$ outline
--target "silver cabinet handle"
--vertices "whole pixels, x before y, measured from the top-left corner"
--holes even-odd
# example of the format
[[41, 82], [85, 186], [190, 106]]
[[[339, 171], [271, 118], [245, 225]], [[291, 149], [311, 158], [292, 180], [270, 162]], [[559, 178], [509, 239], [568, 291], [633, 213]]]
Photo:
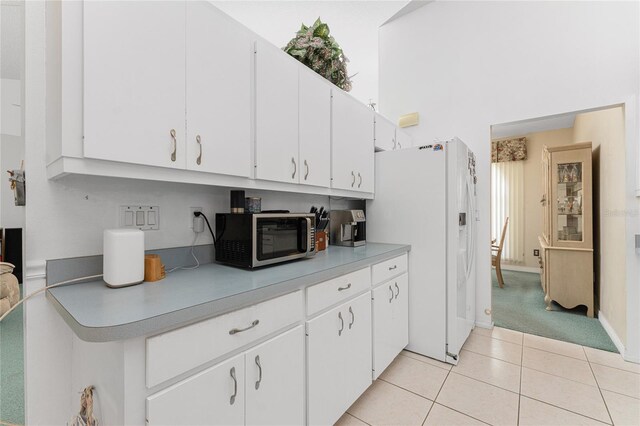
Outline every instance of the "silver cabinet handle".
[[255, 358], [255, 362], [259, 369], [259, 377], [257, 381], [255, 383], [255, 389], [258, 390], [260, 386], [262, 379], [262, 369], [259, 356], [258, 354]]
[[358, 188], [360, 188], [362, 183], [362, 177], [360, 173], [358, 173], [359, 181]]
[[257, 319], [256, 319], [248, 326], [244, 328], [234, 328], [229, 331], [229, 334], [232, 335], [249, 330], [255, 327], [259, 324], [259, 320]]
[[395, 283], [395, 287], [397, 291], [394, 297], [396, 300], [398, 296], [400, 291], [397, 282]]
[[393, 143], [393, 150], [395, 150], [397, 145], [396, 139], [394, 138], [392, 139]]
[[356, 178], [355, 175], [354, 171], [351, 172], [353, 180], [352, 181], [351, 187], [354, 187]]
[[393, 301], [394, 297], [394, 293], [392, 288], [390, 284], [389, 288], [391, 295], [391, 296], [389, 300], [389, 304], [390, 303]]
[[174, 162], [176, 161], [177, 143], [176, 129], [171, 129], [170, 131], [170, 135], [172, 139], [173, 150], [171, 156], [171, 161]]
[[304, 176], [304, 180], [307, 180], [309, 173], [310, 168], [309, 167], [307, 160], [305, 158], [304, 163], [304, 164], [306, 168], [306, 172]]
[[196, 160], [197, 165], [201, 165], [202, 155], [202, 146], [201, 139], [200, 135], [196, 135], [196, 141], [199, 147], [199, 154]]
[[292, 161], [294, 168], [294, 170], [292, 174], [292, 179], [296, 177], [295, 176], [297, 171], [297, 165], [294, 157], [292, 157], [291, 161]]
[[350, 289], [352, 284], [350, 283], [348, 283], [348, 285], [344, 287], [340, 287], [339, 286], [338, 291], [342, 291]]
[[238, 387], [237, 379], [236, 378], [235, 367], [232, 367], [230, 371], [230, 375], [233, 380], [234, 384], [234, 391], [230, 398], [230, 405], [233, 405], [235, 401], [237, 395]]
[[351, 329], [355, 321], [355, 317], [354, 313], [351, 306], [350, 308], [349, 306], [349, 312], [351, 315], [352, 319], [349, 325], [349, 329]]
[[401, 143], [398, 141], [398, 148], [401, 149], [402, 147]]
[[388, 268], [389, 272], [390, 271], [397, 269], [397, 265], [393, 265], [393, 266]]
[[341, 336], [342, 332], [344, 329], [344, 321], [342, 317], [341, 312], [338, 313], [338, 318], [340, 319], [341, 323], [341, 327], [338, 331], [338, 335]]

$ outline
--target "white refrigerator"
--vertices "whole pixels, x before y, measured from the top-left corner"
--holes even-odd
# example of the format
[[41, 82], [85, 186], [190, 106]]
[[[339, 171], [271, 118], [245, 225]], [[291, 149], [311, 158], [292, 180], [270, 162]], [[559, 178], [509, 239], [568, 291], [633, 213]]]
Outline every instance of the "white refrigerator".
[[476, 277], [475, 258], [477, 226], [475, 156], [461, 140], [455, 138], [447, 142], [399, 150], [379, 152], [375, 154], [375, 199], [367, 202], [367, 240], [373, 242], [400, 243], [410, 244], [409, 261], [409, 341], [408, 350], [456, 365], [462, 346], [475, 324], [475, 297]]

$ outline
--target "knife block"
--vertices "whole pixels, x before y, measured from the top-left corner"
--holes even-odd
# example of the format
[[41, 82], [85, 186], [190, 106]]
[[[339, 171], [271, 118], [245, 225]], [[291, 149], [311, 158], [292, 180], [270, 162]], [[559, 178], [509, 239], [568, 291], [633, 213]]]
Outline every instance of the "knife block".
[[326, 249], [327, 245], [327, 240], [328, 236], [326, 231], [316, 231], [316, 251], [322, 251]]
[[165, 266], [162, 264], [160, 256], [156, 254], [149, 254], [145, 255], [144, 264], [145, 262], [144, 275], [144, 281], [151, 282], [160, 280], [166, 278]]

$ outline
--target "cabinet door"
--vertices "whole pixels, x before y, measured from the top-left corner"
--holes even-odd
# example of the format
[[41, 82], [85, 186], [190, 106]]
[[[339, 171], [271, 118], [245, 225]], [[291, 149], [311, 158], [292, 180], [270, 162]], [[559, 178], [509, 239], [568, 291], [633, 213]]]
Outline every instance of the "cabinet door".
[[377, 115], [375, 119], [375, 147], [384, 150], [393, 150], [397, 148], [396, 135], [396, 130], [395, 125], [385, 118], [383, 116]]
[[302, 168], [299, 163], [298, 142], [298, 69], [299, 63], [281, 50], [274, 46], [262, 41], [258, 41], [256, 47], [256, 178], [277, 181], [298, 183]]
[[85, 157], [177, 168], [185, 168], [185, 2], [84, 2], [84, 153]]
[[332, 96], [332, 188], [365, 192], [373, 192], [374, 142], [373, 132], [374, 130], [372, 110], [341, 90], [335, 89]]
[[392, 361], [395, 357], [395, 345], [393, 307], [395, 292], [393, 288], [393, 281], [381, 285], [373, 290], [373, 356], [373, 379], [376, 379]]
[[253, 44], [250, 32], [207, 2], [187, 2], [186, 57], [186, 86], [187, 94], [186, 103], [187, 119], [186, 168], [194, 170], [248, 177], [251, 172], [251, 59], [253, 53]]
[[298, 326], [292, 330], [270, 340], [246, 353], [246, 425], [299, 425], [304, 424], [304, 326]]
[[397, 149], [400, 149], [413, 147], [413, 138], [408, 133], [403, 130], [399, 128], [396, 128], [396, 133]]
[[299, 182], [303, 184], [328, 187], [330, 183], [331, 94], [331, 89], [328, 83], [321, 77], [311, 70], [300, 68], [299, 81], [299, 157], [300, 167]]
[[307, 329], [308, 424], [313, 425], [333, 424], [364, 391], [371, 383], [371, 294], [369, 292], [332, 310], [308, 322]]
[[408, 344], [408, 305], [408, 274], [404, 274], [393, 280], [393, 284], [392, 289], [395, 291], [393, 305], [393, 312], [394, 348], [394, 357], [398, 355]]
[[243, 425], [245, 412], [244, 385], [244, 353], [195, 375], [147, 398], [147, 424], [154, 425]]

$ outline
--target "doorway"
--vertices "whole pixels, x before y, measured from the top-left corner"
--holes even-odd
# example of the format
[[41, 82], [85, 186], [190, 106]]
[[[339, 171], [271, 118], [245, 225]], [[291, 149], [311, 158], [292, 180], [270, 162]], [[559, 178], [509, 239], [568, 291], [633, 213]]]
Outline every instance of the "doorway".
[[[496, 265], [492, 272], [492, 315], [496, 326], [618, 353], [616, 345], [603, 325], [613, 322], [622, 336], [626, 331], [625, 218], [617, 213], [625, 210], [624, 184], [625, 180], [625, 128], [623, 107], [618, 105], [492, 126], [491, 209], [492, 254]], [[581, 148], [588, 156], [591, 164], [583, 169], [582, 162], [566, 160], [579, 152]], [[550, 158], [563, 157], [563, 161], [553, 163]], [[508, 218], [503, 244], [499, 244]], [[504, 285], [500, 286], [500, 274]]]

